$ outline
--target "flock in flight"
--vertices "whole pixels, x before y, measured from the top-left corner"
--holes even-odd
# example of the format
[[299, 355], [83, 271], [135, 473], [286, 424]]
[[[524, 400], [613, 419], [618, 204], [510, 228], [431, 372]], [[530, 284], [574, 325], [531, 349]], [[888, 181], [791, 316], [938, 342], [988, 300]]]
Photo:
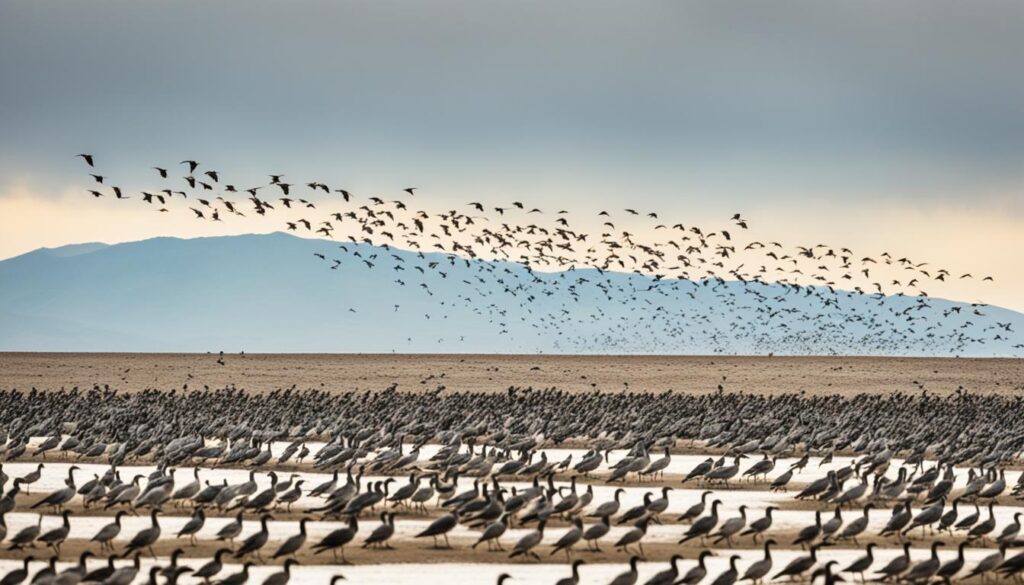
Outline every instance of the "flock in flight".
[[[632, 208], [600, 212], [582, 219], [563, 209], [539, 208], [518, 200], [498, 207], [471, 200], [454, 209], [429, 213], [417, 188], [408, 187], [391, 196], [363, 196], [321, 181], [292, 181], [286, 175], [272, 174], [256, 186], [232, 184], [225, 175], [194, 160], [152, 169], [155, 187], [140, 191], [124, 189], [97, 169], [98, 161], [90, 154], [79, 154], [91, 171], [91, 195], [146, 205], [161, 213], [184, 212], [203, 222], [238, 221], [250, 215], [280, 217], [282, 230], [337, 241], [314, 255], [328, 269], [346, 272], [358, 270], [389, 271], [394, 285], [415, 290], [433, 304], [433, 319], [457, 303], [467, 306], [503, 334], [509, 334], [511, 319], [558, 336], [559, 349], [606, 350], [628, 348], [631, 340], [645, 339], [665, 352], [700, 345], [725, 353], [740, 340], [762, 352], [808, 353], [855, 348], [864, 353], [913, 353], [958, 354], [970, 351], [1017, 352], [1023, 349], [1013, 322], [989, 318], [985, 303], [957, 304], [932, 299], [928, 293], [948, 281], [974, 279], [989, 283], [994, 277], [951, 270], [887, 252], [866, 255], [845, 247], [819, 243], [796, 246], [746, 237], [751, 221], [738, 212], [716, 226], [699, 226], [662, 217], [658, 212]], [[457, 299], [436, 297], [439, 282], [458, 286]], [[576, 333], [583, 324], [588, 333]]]

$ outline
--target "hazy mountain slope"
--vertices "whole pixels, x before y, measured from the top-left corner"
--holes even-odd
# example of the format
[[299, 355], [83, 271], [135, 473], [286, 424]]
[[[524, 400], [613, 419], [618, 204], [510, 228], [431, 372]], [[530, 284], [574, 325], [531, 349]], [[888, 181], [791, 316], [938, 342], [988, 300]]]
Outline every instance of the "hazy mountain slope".
[[[762, 296], [783, 298], [792, 312], [773, 316], [757, 300], [742, 283], [655, 283], [637, 275], [607, 274], [611, 300], [593, 284], [605, 279], [594, 271], [539, 275], [545, 283], [535, 283], [522, 267], [502, 263], [485, 266], [434, 254], [419, 260], [414, 253], [348, 245], [347, 255], [334, 243], [275, 234], [192, 239], [161, 238], [110, 246], [90, 244], [34, 252], [0, 262], [0, 350], [77, 351], [157, 351], [344, 352], [544, 352], [749, 353], [889, 353], [940, 354], [954, 350], [927, 341], [925, 327], [941, 322], [941, 313], [958, 304], [933, 299], [927, 308], [915, 309], [916, 298], [887, 299], [841, 294], [839, 311], [822, 318], [808, 318], [820, 312], [816, 299], [775, 286], [754, 285]], [[1012, 334], [955, 352], [965, 355], [1015, 355], [1024, 325], [1024, 315], [987, 306], [983, 315], [972, 315], [973, 307], [963, 306], [956, 323], [970, 321], [971, 336], [996, 336], [995, 321], [1011, 323]], [[878, 343], [879, 329], [848, 318], [854, 308], [862, 314], [870, 308], [890, 314], [910, 308], [907, 315], [927, 316], [911, 325], [922, 340], [909, 349], [888, 351]], [[439, 262], [437, 269], [414, 270], [430, 261]], [[342, 262], [336, 270], [328, 268], [336, 256]], [[824, 340], [807, 337], [831, 332]]]

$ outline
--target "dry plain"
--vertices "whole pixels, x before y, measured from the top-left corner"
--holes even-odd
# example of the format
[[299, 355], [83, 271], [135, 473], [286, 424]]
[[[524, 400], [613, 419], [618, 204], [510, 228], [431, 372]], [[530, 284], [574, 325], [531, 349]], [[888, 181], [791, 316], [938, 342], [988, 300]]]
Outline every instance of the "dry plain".
[[1024, 389], [1024, 359], [841, 357], [472, 355], [306, 354], [251, 354], [225, 353], [221, 360], [217, 354], [0, 353], [0, 388], [30, 389], [85, 388], [98, 384], [129, 391], [148, 388], [217, 387], [232, 385], [257, 393], [282, 388], [345, 390], [379, 390], [396, 383], [401, 391], [433, 390], [442, 384], [447, 390], [501, 392], [512, 386], [542, 388], [556, 387], [571, 392], [593, 391], [712, 392], [720, 387], [729, 392], [834, 394], [879, 393], [921, 391], [946, 394], [961, 388], [973, 393], [1012, 393]]

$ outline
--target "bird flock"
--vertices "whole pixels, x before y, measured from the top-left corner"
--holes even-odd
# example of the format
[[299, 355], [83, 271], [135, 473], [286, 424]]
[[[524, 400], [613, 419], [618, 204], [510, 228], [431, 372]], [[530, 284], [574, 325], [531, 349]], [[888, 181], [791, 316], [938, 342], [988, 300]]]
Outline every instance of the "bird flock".
[[[160, 213], [185, 213], [201, 222], [232, 222], [255, 216], [278, 218], [282, 230], [333, 241], [312, 259], [341, 274], [364, 270], [393, 273], [392, 285], [417, 291], [427, 309], [422, 319], [441, 319], [456, 306], [470, 306], [482, 324], [508, 336], [515, 318], [534, 330], [556, 334], [559, 351], [683, 351], [696, 347], [711, 347], [714, 352], [734, 353], [740, 341], [757, 352], [806, 354], [848, 350], [877, 354], [959, 354], [971, 351], [1020, 354], [1024, 346], [1012, 319], [991, 318], [984, 303], [957, 304], [931, 298], [949, 281], [975, 279], [989, 284], [994, 277], [952, 270], [890, 252], [866, 253], [827, 243], [797, 245], [749, 237], [751, 220], [739, 212], [713, 226], [699, 226], [644, 209], [602, 210], [584, 217], [564, 209], [536, 207], [518, 200], [497, 207], [474, 201], [444, 211], [428, 211], [430, 201], [412, 186], [390, 195], [361, 195], [320, 180], [294, 181], [282, 174], [271, 174], [254, 186], [232, 183], [229, 176], [191, 159], [151, 169], [154, 187], [127, 190], [99, 170], [100, 162], [91, 154], [79, 154], [90, 172], [88, 193], [95, 199], [110, 198], [123, 205], [142, 204]], [[441, 282], [457, 286], [455, 296], [435, 294]]]
[[340, 582], [339, 566], [412, 562], [444, 562], [439, 555], [459, 553], [480, 566], [497, 565], [497, 583], [528, 582], [519, 573], [539, 564], [552, 567], [552, 582], [568, 585], [599, 577], [615, 585], [730, 584], [743, 582], [863, 580], [920, 583], [1020, 577], [1024, 567], [1022, 452], [1024, 448], [1024, 399], [1009, 394], [909, 393], [808, 396], [803, 394], [584, 392], [511, 388], [501, 393], [444, 390], [356, 392], [285, 389], [255, 395], [232, 387], [155, 389], [127, 393], [99, 386], [85, 390], [0, 390], [1, 459], [0, 536], [6, 558], [19, 560], [0, 584], [175, 582], [245, 583], [260, 569], [268, 585], [311, 581], [297, 572], [325, 565], [324, 581]]

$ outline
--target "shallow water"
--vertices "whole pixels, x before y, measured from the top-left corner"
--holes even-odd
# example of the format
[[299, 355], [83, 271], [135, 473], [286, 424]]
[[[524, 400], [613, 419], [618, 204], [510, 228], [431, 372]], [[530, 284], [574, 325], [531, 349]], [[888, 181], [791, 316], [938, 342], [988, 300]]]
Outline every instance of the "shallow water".
[[[748, 522], [763, 515], [765, 507], [792, 501], [794, 492], [774, 492], [748, 489], [740, 490], [713, 489], [708, 499], [708, 510], [713, 499], [720, 499], [719, 518], [723, 520], [739, 515], [739, 505], [746, 505]], [[32, 494], [40, 494], [62, 488], [71, 463], [48, 463], [44, 469], [41, 479], [31, 486]], [[703, 489], [676, 488], [669, 492], [669, 505], [665, 513], [665, 517], [674, 517], [700, 501]], [[203, 482], [236, 484], [249, 480], [249, 471], [237, 469], [212, 469], [200, 468], [200, 477]], [[783, 510], [774, 512], [775, 528], [799, 528], [814, 522], [814, 512], [810, 510]], [[654, 498], [662, 496], [659, 488], [626, 486], [620, 498], [620, 513], [643, 503], [645, 493], [651, 493]], [[1024, 511], [1024, 507], [999, 505], [994, 508], [998, 531], [1004, 525], [1012, 521], [1015, 513]], [[613, 498], [618, 486], [593, 485], [594, 496], [588, 511]], [[108, 466], [96, 464], [75, 464], [82, 469], [75, 474], [79, 484], [107, 471]], [[869, 526], [872, 530], [881, 530], [891, 513], [887, 506], [881, 506], [871, 511]], [[296, 478], [305, 480], [302, 489], [307, 490], [330, 478], [330, 474], [310, 473], [295, 473]], [[6, 463], [3, 470], [12, 477], [18, 477], [35, 470], [35, 463]], [[119, 469], [123, 480], [128, 481], [137, 474], [147, 476], [156, 469], [152, 466], [124, 466]], [[291, 508], [296, 511], [321, 505], [324, 500], [303, 496]], [[193, 481], [192, 468], [179, 468], [175, 475], [179, 487]], [[272, 484], [266, 471], [257, 471], [254, 477], [260, 491]], [[527, 482], [501, 481], [503, 487], [521, 489], [533, 485]], [[842, 511], [845, 520], [849, 521], [861, 514], [859, 508]], [[169, 505], [163, 508], [167, 514], [190, 514], [188, 509], [178, 510]], [[376, 476], [367, 476], [362, 479], [364, 488], [371, 483], [388, 479]], [[967, 504], [960, 507], [960, 517], [973, 513], [974, 505]], [[402, 477], [391, 483], [390, 492], [407, 483], [407, 478]], [[464, 479], [459, 482], [459, 491], [472, 488], [472, 482]], [[833, 510], [824, 510], [823, 522], [833, 515]], [[555, 482], [556, 487], [567, 487], [570, 482]], [[217, 518], [208, 518], [208, 525], [214, 524]], [[582, 493], [587, 487], [581, 484], [577, 490]], [[987, 518], [987, 513], [982, 505], [982, 518]], [[920, 504], [914, 504], [914, 511], [919, 510]], [[291, 474], [281, 474], [282, 479]], [[343, 475], [338, 482], [345, 482]]]
[[[292, 583], [325, 582], [340, 570], [351, 582], [428, 584], [492, 583], [502, 571], [514, 576], [512, 583], [553, 583], [571, 572], [560, 556], [549, 558], [549, 547], [570, 528], [555, 525], [545, 531], [541, 554], [546, 562], [542, 564], [497, 563], [385, 564], [340, 567], [322, 566], [294, 567]], [[794, 492], [769, 492], [764, 482], [757, 486], [742, 485], [743, 489], [715, 488], [709, 500], [721, 499], [720, 523], [738, 515], [739, 505], [747, 505], [747, 523], [763, 516], [765, 507], [793, 501]], [[70, 517], [70, 539], [89, 539], [113, 518], [96, 515], [96, 511], [83, 511]], [[696, 486], [682, 486], [674, 479], [675, 489], [669, 492], [669, 507], [663, 516], [671, 519], [699, 501], [704, 490]], [[71, 463], [47, 463], [41, 479], [30, 487], [32, 494], [43, 494], [63, 487]], [[718, 556], [708, 560], [712, 578], [727, 567], [729, 554], [738, 554], [741, 574], [747, 565], [763, 557], [759, 547], [734, 550], [717, 549]], [[428, 526], [432, 519], [402, 515], [396, 522], [396, 547], [425, 546], [408, 540]], [[772, 531], [791, 531], [814, 523], [813, 510], [776, 510]], [[624, 564], [594, 563], [589, 562], [581, 570], [581, 584], [606, 583], [627, 568]], [[832, 463], [818, 467], [818, 459], [812, 458], [805, 470], [794, 475], [793, 484], [810, 482], [850, 463], [851, 457], [836, 457]], [[203, 482], [236, 484], [249, 480], [250, 471], [241, 469], [200, 468], [200, 477]], [[190, 518], [191, 510], [167, 505], [159, 520], [164, 537], [175, 535]], [[643, 543], [675, 543], [685, 532], [688, 526], [651, 524]], [[621, 498], [620, 513], [642, 503], [646, 493], [661, 497], [660, 487], [627, 485]], [[823, 549], [819, 556], [822, 561], [838, 560], [841, 568], [863, 555], [863, 550], [848, 545]], [[267, 523], [270, 539], [267, 549], [299, 531], [297, 520], [272, 520]], [[125, 515], [117, 542], [124, 542], [151, 524], [148, 514], [142, 510], [139, 516]], [[665, 473], [682, 476], [706, 457], [699, 455], [674, 455]], [[6, 515], [9, 536], [39, 521], [41, 515], [21, 511]], [[594, 497], [587, 511], [613, 498], [618, 485], [578, 484], [579, 493], [592, 486]], [[997, 526], [992, 535], [998, 535], [1024, 507], [1002, 505], [994, 507]], [[307, 525], [308, 538], [313, 542], [341, 526], [343, 522], [314, 520]], [[77, 463], [76, 481], [80, 484], [107, 471], [107, 464]], [[232, 518], [209, 517], [198, 536], [202, 540], [212, 539]], [[878, 533], [892, 514], [887, 506], [871, 511], [868, 533]], [[5, 463], [2, 470], [12, 478], [23, 476], [36, 468], [36, 462]], [[329, 473], [297, 472], [295, 478], [305, 480], [304, 491], [331, 478]], [[479, 537], [479, 532], [460, 525], [449, 534], [460, 546]], [[128, 481], [137, 474], [144, 478], [156, 469], [152, 466], [120, 466], [121, 479]], [[576, 449], [546, 449], [549, 461], [560, 461], [571, 454], [575, 463], [586, 451]], [[876, 570], [902, 551], [893, 543], [884, 549], [876, 549]], [[775, 572], [804, 551], [774, 549]], [[669, 566], [664, 562], [640, 564], [640, 582]], [[359, 543], [380, 523], [375, 517], [360, 521], [360, 531], [354, 543]], [[259, 583], [280, 567], [253, 567], [250, 583]], [[42, 516], [42, 532], [61, 526], [61, 518], [47, 511]], [[183, 467], [175, 471], [178, 488], [193, 480], [193, 468]], [[239, 540], [260, 530], [260, 523], [248, 514]], [[534, 528], [509, 528], [502, 540], [508, 545]], [[967, 568], [994, 550], [966, 549]], [[303, 496], [292, 508], [296, 511], [322, 504], [322, 499]], [[928, 559], [927, 541], [920, 541], [911, 552], [914, 561]], [[616, 526], [601, 540], [606, 546], [619, 538], [629, 527]], [[272, 484], [265, 469], [253, 474], [260, 491]], [[769, 480], [781, 474], [794, 460], [780, 458]], [[530, 486], [530, 482], [501, 480], [502, 487], [519, 490]], [[439, 448], [430, 444], [421, 449], [420, 463], [425, 463]], [[17, 560], [0, 560], [0, 574], [20, 564]], [[846, 523], [861, 515], [860, 509], [843, 510]], [[361, 478], [363, 487], [389, 478], [369, 476]], [[939, 552], [944, 561], [956, 557], [955, 547]], [[462, 478], [457, 492], [472, 488], [472, 478]], [[409, 480], [398, 476], [389, 486], [392, 492]], [[894, 459], [886, 475], [894, 478], [900, 461]], [[614, 451], [608, 459], [613, 463], [625, 456], [626, 451]], [[1012, 487], [1021, 473], [1007, 472], [1007, 483]], [[966, 470], [958, 470], [958, 488], [966, 483]], [[278, 455], [288, 443], [275, 443], [271, 449]], [[683, 573], [695, 564], [691, 558], [680, 565]], [[750, 467], [759, 455], [742, 462], [742, 470]], [[972, 513], [973, 506], [963, 506], [959, 517]], [[189, 566], [197, 567], [206, 560], [187, 559]], [[234, 564], [226, 568], [222, 576], [241, 569]], [[147, 573], [143, 570], [136, 582], [146, 583]], [[314, 454], [323, 444], [307, 443]], [[569, 487], [568, 481], [556, 481], [556, 487]], [[832, 516], [832, 510], [824, 510], [823, 522]], [[282, 481], [294, 474], [280, 473]], [[585, 518], [587, 526], [598, 520]], [[183, 584], [196, 581], [185, 577]], [[144, 570], [151, 561], [143, 560]], [[44, 564], [35, 563], [36, 571]]]
[[[396, 585], [451, 585], [493, 583], [501, 573], [509, 573], [513, 578], [512, 583], [552, 583], [571, 574], [568, 564], [445, 563], [441, 564], [402, 563], [336, 567], [330, 566], [295, 566], [292, 570], [292, 583], [328, 583], [331, 577], [340, 573], [351, 583], [388, 583]], [[627, 564], [588, 563], [580, 568], [580, 584], [603, 585], [629, 568]], [[839, 570], [864, 554], [859, 550], [825, 550], [818, 555], [821, 562], [837, 560]], [[729, 558], [721, 553], [715, 557], [708, 557], [707, 564], [709, 573], [708, 584], [718, 574], [728, 568]], [[639, 583], [670, 566], [667, 562], [638, 563]], [[773, 552], [773, 575], [793, 559], [807, 553], [781, 550]], [[737, 564], [741, 574], [749, 564], [764, 557], [758, 550], [742, 550], [735, 553], [739, 558]], [[250, 571], [250, 583], [259, 583], [270, 574], [280, 571], [280, 567], [255, 566]], [[879, 569], [902, 551], [876, 551], [873, 568]], [[965, 550], [966, 565], [968, 569], [992, 551]], [[155, 563], [150, 559], [144, 559], [137, 583], [147, 583], [148, 568]], [[928, 549], [911, 549], [911, 559], [916, 562], [930, 557]], [[8, 571], [21, 565], [20, 561], [0, 560], [0, 571]], [[225, 576], [241, 570], [241, 565], [227, 563], [220, 576]], [[696, 560], [690, 559], [678, 563], [681, 574], [696, 565]], [[197, 568], [208, 559], [187, 559], [183, 564]], [[955, 551], [946, 551], [939, 556], [944, 561], [955, 558]], [[182, 583], [199, 583], [198, 579], [186, 577], [178, 581]], [[165, 558], [159, 558], [155, 564], [165, 566], [170, 562]], [[89, 568], [101, 567], [102, 561], [91, 561]], [[32, 565], [34, 570], [41, 569], [45, 563], [37, 562]], [[58, 563], [59, 570], [68, 567], [73, 563]], [[119, 567], [131, 563], [118, 563]]]
[[[835, 456], [830, 463], [820, 465], [821, 457], [810, 457], [806, 468], [794, 472], [792, 484], [807, 483], [824, 476], [829, 470], [837, 470], [852, 464], [855, 458], [847, 456]], [[665, 473], [675, 475], [685, 475], [708, 457], [718, 460], [721, 455], [673, 454]], [[538, 449], [533, 461], [539, 461], [542, 453], [546, 454], [549, 462], [560, 462], [571, 455], [572, 466], [588, 452], [583, 449], [546, 448]], [[627, 455], [628, 450], [611, 450], [596, 472], [607, 473], [612, 466]], [[774, 470], [768, 474], [769, 481], [780, 475], [796, 462], [797, 458], [778, 458]], [[741, 474], [762, 458], [761, 454], [750, 454], [740, 460], [741, 475], [732, 481], [738, 482], [747, 481]], [[418, 463], [424, 464], [441, 449], [440, 445], [428, 444], [421, 447]], [[956, 467], [954, 488], [962, 488], [967, 484], [968, 472], [966, 468]], [[326, 445], [321, 442], [305, 442], [310, 451], [310, 456], [305, 459], [307, 463], [314, 461], [314, 455]], [[886, 475], [895, 479], [897, 469], [904, 464], [904, 459], [893, 457]], [[1006, 470], [1007, 485], [1011, 487], [1019, 481], [1023, 472], [1018, 470]], [[291, 442], [278, 441], [272, 443], [270, 448], [275, 457], [279, 457]], [[654, 450], [649, 455], [652, 462], [664, 456], [662, 451]], [[29, 442], [30, 446], [39, 445], [46, 437], [34, 437]], [[935, 465], [935, 460], [926, 460], [923, 465], [924, 470]], [[412, 452], [412, 444], [407, 444], [402, 448], [405, 453]], [[729, 465], [734, 461], [731, 457], [724, 457]], [[855, 485], [854, 481], [847, 481], [846, 488]], [[219, 444], [215, 440], [207, 444]], [[295, 463], [294, 457], [289, 463]], [[11, 476], [24, 475], [20, 473]], [[319, 477], [320, 473], [312, 476]]]

